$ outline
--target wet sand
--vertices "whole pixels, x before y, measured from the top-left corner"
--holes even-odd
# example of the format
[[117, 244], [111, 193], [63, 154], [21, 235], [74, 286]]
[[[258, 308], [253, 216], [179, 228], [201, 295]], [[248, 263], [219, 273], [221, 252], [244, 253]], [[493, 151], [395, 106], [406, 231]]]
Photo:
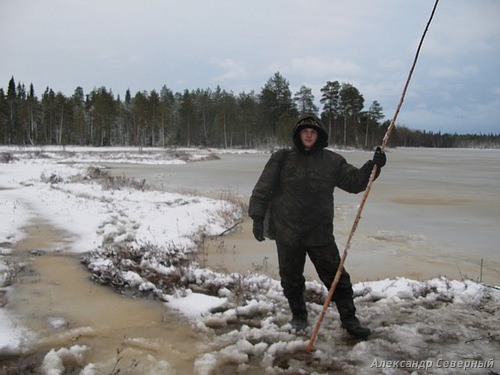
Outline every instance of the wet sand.
[[[441, 276], [460, 280], [466, 277], [480, 274], [480, 261], [476, 263], [463, 259], [452, 259], [442, 253], [438, 256], [422, 248], [418, 255], [402, 250], [396, 250], [392, 253], [384, 252], [367, 245], [359, 246], [354, 238], [346, 260], [345, 267], [350, 274], [353, 282], [381, 280], [388, 278], [405, 277], [417, 280], [425, 280]], [[279, 279], [277, 258], [275, 242], [269, 240], [259, 243], [252, 236], [252, 221], [248, 218], [233, 235], [208, 240], [200, 255], [199, 260], [202, 266], [222, 271], [244, 273], [255, 272]], [[393, 235], [385, 239], [383, 235], [372, 239], [377, 244], [377, 248], [387, 242], [391, 244], [385, 247], [397, 247], [397, 242], [402, 249], [407, 246], [408, 239], [403, 237], [398, 241]], [[309, 259], [307, 259], [304, 274], [307, 280], [320, 282], [314, 267]], [[483, 266], [483, 279], [495, 280], [495, 270]], [[344, 250], [341, 243], [337, 240], [340, 253]]]
[[[91, 281], [89, 273], [79, 261], [79, 256], [69, 253], [64, 240], [65, 234], [41, 221], [26, 228], [27, 238], [17, 244], [12, 254], [27, 265], [17, 278], [8, 308], [14, 312], [24, 325], [36, 334], [35, 344], [30, 351], [42, 354], [52, 348], [69, 347], [73, 345], [87, 345], [90, 349], [85, 361], [102, 364], [102, 373], [111, 373], [117, 359], [121, 357], [118, 367], [124, 373], [135, 375], [143, 374], [154, 367], [155, 372], [162, 363], [169, 374], [171, 368], [180, 373], [192, 373], [194, 361], [198, 355], [197, 348], [201, 338], [196, 337], [188, 322], [166, 307], [162, 302], [121, 296], [110, 288]], [[137, 361], [137, 367], [132, 368]]]

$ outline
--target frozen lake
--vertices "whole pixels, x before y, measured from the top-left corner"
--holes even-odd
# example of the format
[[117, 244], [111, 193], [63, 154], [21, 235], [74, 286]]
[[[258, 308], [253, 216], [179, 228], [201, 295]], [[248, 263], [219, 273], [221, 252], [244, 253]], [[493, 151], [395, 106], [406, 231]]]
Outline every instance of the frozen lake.
[[[256, 374], [268, 373], [270, 362], [327, 369], [332, 364], [351, 367], [353, 374], [368, 368], [374, 360], [395, 359], [419, 360], [470, 359], [470, 347], [474, 347], [473, 358], [487, 359], [496, 357], [490, 328], [497, 326], [498, 299], [490, 297], [491, 288], [482, 288], [473, 283], [451, 280], [469, 278], [500, 286], [498, 248], [500, 151], [400, 149], [389, 152], [389, 162], [381, 177], [374, 185], [352, 245], [346, 265], [354, 281], [392, 279], [357, 286], [360, 296], [357, 300], [358, 311], [374, 330], [374, 340], [358, 343], [346, 340], [333, 311], [329, 311], [317, 344], [319, 362], [307, 360], [302, 364], [301, 337], [291, 336], [286, 327], [289, 317], [286, 303], [275, 288], [256, 295], [258, 306], [236, 287], [233, 313], [223, 316], [242, 316], [237, 327], [227, 320], [212, 332], [212, 326], [197, 321], [196, 326], [162, 302], [145, 299], [126, 298], [91, 280], [78, 255], [71, 250], [92, 248], [78, 245], [71, 228], [50, 219], [61, 213], [65, 223], [77, 222], [83, 236], [87, 219], [92, 223], [89, 233], [93, 235], [105, 222], [110, 234], [116, 228], [134, 231], [137, 219], [148, 229], [145, 238], [161, 244], [155, 236], [175, 225], [174, 216], [165, 211], [160, 217], [148, 204], [147, 192], [101, 192], [96, 197], [78, 184], [67, 190], [71, 184], [32, 184], [30, 176], [45, 176], [53, 168], [64, 176], [67, 168], [52, 162], [50, 170], [31, 162], [8, 167], [25, 177], [19, 188], [5, 190], [7, 212], [15, 212], [9, 220], [25, 216], [21, 207], [35, 208], [33, 220], [22, 229], [27, 237], [13, 245], [10, 264], [22, 264], [16, 280], [2, 306], [21, 321], [11, 327], [26, 327], [37, 338], [24, 337], [30, 347], [18, 360], [30, 366], [34, 358], [40, 359], [53, 347], [63, 357], [68, 349], [82, 344], [89, 348], [84, 363], [99, 365], [99, 373], [114, 373], [119, 357], [123, 368], [129, 374], [160, 373], [193, 373], [194, 366], [205, 358], [216, 358], [223, 373], [235, 373], [236, 365], [248, 351], [248, 345], [241, 346], [242, 339], [271, 346], [264, 352], [254, 352], [247, 361]], [[123, 165], [111, 164], [115, 172], [142, 179], [161, 189], [219, 197], [233, 194], [245, 203], [269, 155], [225, 154], [218, 160], [166, 166]], [[248, 270], [278, 277], [274, 242], [257, 243], [251, 233], [251, 220], [246, 219], [233, 234], [206, 240], [199, 256], [200, 266], [244, 273]], [[337, 242], [342, 250], [362, 196], [337, 191], [335, 219]], [[365, 152], [343, 152], [349, 161], [359, 166], [372, 155]], [[417, 283], [408, 279], [391, 280], [399, 276], [427, 280], [440, 275], [449, 276], [446, 280]], [[284, 343], [291, 348], [284, 354], [272, 354]], [[151, 217], [159, 217], [159, 229], [150, 229]], [[317, 317], [319, 305], [310, 303], [311, 317]], [[309, 279], [317, 279], [309, 263], [305, 272]], [[168, 198], [153, 206], [159, 211]], [[142, 159], [129, 154], [128, 162]], [[219, 281], [224, 288], [228, 282], [223, 276]], [[18, 359], [14, 355], [7, 363], [14, 364]], [[7, 187], [12, 183], [9, 177], [3, 179]], [[234, 362], [226, 365], [228, 353]], [[139, 198], [129, 206], [131, 196]], [[196, 310], [193, 300], [187, 308]], [[251, 306], [255, 316], [247, 315]], [[442, 289], [437, 295], [428, 291]], [[215, 314], [206, 321], [214, 323]], [[394, 295], [402, 297], [395, 304]]]
[[[346, 266], [354, 282], [403, 276], [416, 279], [444, 276], [455, 279], [469, 278], [500, 286], [500, 150], [450, 149], [401, 149], [388, 150], [388, 163], [373, 186], [351, 246]], [[222, 193], [236, 195], [246, 202], [264, 165], [269, 158], [270, 154], [222, 154], [220, 160], [197, 162], [184, 165], [150, 166], [115, 166], [114, 172], [137, 178], [144, 178], [152, 185], [170, 191], [193, 192], [220, 197]], [[251, 220], [247, 219], [235, 234], [211, 241], [200, 258], [205, 266], [239, 272], [258, 271], [277, 277], [277, 266], [274, 242], [257, 243], [251, 235]], [[351, 195], [337, 189], [335, 196], [335, 233], [339, 247], [342, 252], [362, 195]], [[339, 151], [352, 165], [360, 166], [373, 154], [360, 151]], [[306, 267], [307, 278], [318, 280], [309, 262]]]

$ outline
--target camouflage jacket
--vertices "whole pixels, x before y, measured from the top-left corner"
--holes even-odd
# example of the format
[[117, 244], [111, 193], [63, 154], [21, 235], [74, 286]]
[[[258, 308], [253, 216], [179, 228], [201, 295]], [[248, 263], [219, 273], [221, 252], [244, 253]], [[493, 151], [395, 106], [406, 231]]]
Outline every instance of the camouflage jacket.
[[[350, 193], [358, 193], [365, 190], [374, 164], [370, 159], [361, 168], [357, 168], [347, 163], [344, 157], [330, 150], [322, 149], [312, 153], [306, 153], [296, 148], [290, 150], [283, 149], [274, 153], [266, 164], [252, 192], [249, 204], [249, 217], [264, 217], [268, 204], [272, 200], [271, 221], [275, 229], [275, 237], [277, 242], [291, 245], [318, 246], [325, 245], [333, 241], [334, 198], [333, 194], [336, 186]], [[281, 159], [282, 167], [279, 173]]]

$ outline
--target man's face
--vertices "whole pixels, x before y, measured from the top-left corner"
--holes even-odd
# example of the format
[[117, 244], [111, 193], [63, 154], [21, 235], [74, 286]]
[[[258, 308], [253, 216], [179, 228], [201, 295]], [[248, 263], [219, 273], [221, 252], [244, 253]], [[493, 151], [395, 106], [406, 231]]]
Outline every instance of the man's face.
[[313, 129], [309, 128], [305, 128], [300, 131], [300, 138], [306, 150], [310, 150], [316, 142], [318, 135], [317, 131]]

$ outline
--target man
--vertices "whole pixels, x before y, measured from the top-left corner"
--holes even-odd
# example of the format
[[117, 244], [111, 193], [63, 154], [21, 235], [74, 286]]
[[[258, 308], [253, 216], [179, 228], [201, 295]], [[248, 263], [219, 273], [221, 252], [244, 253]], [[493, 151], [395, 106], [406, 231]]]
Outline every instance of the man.
[[[340, 263], [340, 257], [333, 233], [334, 205], [333, 188], [338, 187], [350, 193], [358, 193], [365, 190], [374, 164], [378, 165], [377, 176], [386, 162], [386, 155], [378, 147], [372, 160], [368, 161], [359, 169], [347, 163], [343, 156], [324, 148], [328, 145], [328, 134], [318, 118], [310, 113], [299, 118], [293, 130], [293, 148], [289, 150], [283, 149], [272, 154], [252, 192], [249, 205], [249, 215], [253, 220], [253, 234], [258, 241], [264, 241], [264, 216], [272, 200], [272, 207], [270, 221], [277, 247], [281, 284], [293, 316], [291, 324], [297, 331], [307, 328], [307, 310], [304, 298], [305, 280], [303, 276], [306, 254], [309, 256], [322, 282], [329, 290]], [[355, 314], [356, 310], [353, 301], [353, 292], [349, 274], [344, 269], [332, 299], [335, 303], [339, 312], [342, 326], [350, 334], [358, 338], [366, 338], [371, 334], [370, 329], [361, 325]]]

